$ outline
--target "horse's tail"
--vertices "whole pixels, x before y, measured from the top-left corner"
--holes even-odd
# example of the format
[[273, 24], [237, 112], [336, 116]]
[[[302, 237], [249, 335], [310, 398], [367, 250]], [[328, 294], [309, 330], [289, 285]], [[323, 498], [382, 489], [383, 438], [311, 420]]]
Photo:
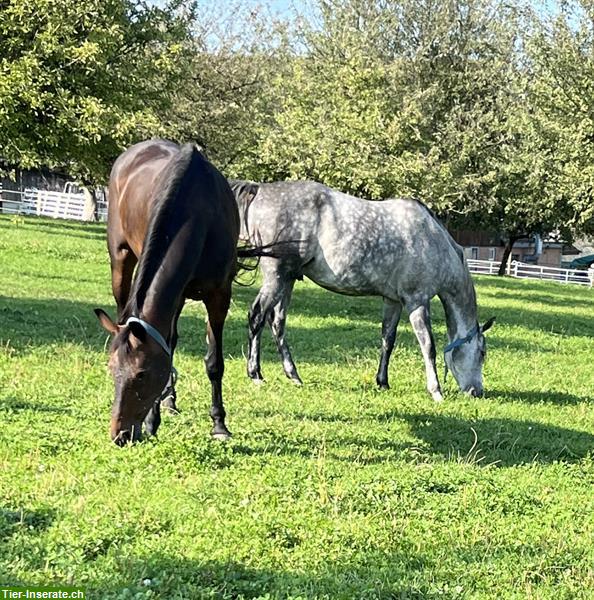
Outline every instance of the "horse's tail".
[[[243, 244], [237, 248], [237, 274], [235, 278], [236, 283], [243, 286], [251, 286], [255, 281], [255, 273], [259, 265], [261, 258], [271, 258], [280, 260], [291, 257], [298, 257], [299, 253], [298, 248], [302, 241], [300, 240], [288, 240], [284, 241], [277, 241], [267, 244]], [[251, 271], [254, 275], [246, 282], [240, 280], [241, 274]]]
[[241, 227], [245, 234], [249, 239], [248, 218], [249, 209], [259, 190], [259, 184], [250, 181], [242, 180], [228, 180], [228, 182], [236, 201], [239, 213]]

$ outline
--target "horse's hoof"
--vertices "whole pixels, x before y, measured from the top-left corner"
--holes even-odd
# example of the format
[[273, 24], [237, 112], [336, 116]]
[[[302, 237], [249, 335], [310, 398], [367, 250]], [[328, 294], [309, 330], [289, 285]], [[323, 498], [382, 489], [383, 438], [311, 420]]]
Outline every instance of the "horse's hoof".
[[221, 441], [225, 441], [229, 440], [232, 436], [231, 432], [225, 429], [225, 430], [220, 429], [218, 430], [213, 430], [211, 436], [213, 440]]
[[388, 383], [378, 383], [378, 389], [381, 391], [385, 391], [390, 389], [390, 387]]
[[434, 401], [437, 402], [443, 402], [444, 399], [442, 394], [440, 391], [436, 391], [436, 392], [431, 393], [431, 395]]
[[303, 384], [302, 380], [297, 376], [295, 377], [290, 377], [290, 381], [296, 386], [302, 386]]
[[252, 377], [251, 379], [253, 383], [257, 386], [261, 386], [264, 385], [265, 381], [263, 378], [257, 377]]

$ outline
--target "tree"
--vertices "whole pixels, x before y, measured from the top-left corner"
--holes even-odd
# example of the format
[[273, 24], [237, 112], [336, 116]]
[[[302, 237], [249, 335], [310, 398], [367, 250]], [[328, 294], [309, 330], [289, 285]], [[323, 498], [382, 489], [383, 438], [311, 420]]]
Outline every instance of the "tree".
[[264, 123], [272, 110], [270, 103], [271, 80], [278, 77], [284, 66], [288, 42], [285, 24], [261, 9], [248, 8], [240, 3], [229, 6], [215, 2], [214, 6], [202, 5], [194, 23], [191, 42], [188, 46], [186, 79], [176, 92], [172, 109], [163, 116], [163, 125], [174, 139], [195, 141], [205, 148], [209, 157], [230, 175], [241, 175], [245, 154], [258, 152], [255, 138], [258, 125]]
[[417, 195], [442, 214], [485, 209], [494, 174], [484, 168], [505, 134], [505, 99], [515, 38], [508, 16], [501, 3], [487, 0], [460, 0], [437, 4], [428, 0], [379, 0], [372, 2], [357, 0], [319, 0], [319, 22], [302, 31], [302, 41], [286, 70], [286, 75], [275, 79], [276, 97], [273, 116], [260, 127], [259, 153], [247, 167], [262, 178], [315, 178], [349, 192], [375, 198], [397, 195]]
[[[356, 195], [377, 198], [399, 195], [418, 195], [453, 227], [469, 226], [496, 231], [507, 240], [506, 255], [520, 237], [559, 230], [569, 237], [572, 223], [578, 223], [576, 206], [585, 207], [591, 187], [582, 185], [578, 191], [568, 174], [578, 165], [570, 156], [560, 162], [560, 142], [572, 146], [562, 123], [550, 119], [550, 110], [543, 110], [553, 86], [546, 84], [545, 63], [525, 50], [535, 26], [522, 4], [491, 0], [459, 0], [437, 3], [426, 0], [318, 0], [318, 21], [302, 31], [301, 43], [283, 73], [274, 82], [276, 98], [272, 115], [260, 125], [256, 154], [247, 157], [245, 167], [259, 179], [312, 178]], [[591, 158], [585, 155], [579, 164], [584, 167]], [[582, 80], [594, 81], [589, 72]]]
[[558, 10], [551, 18], [536, 20], [535, 31], [530, 40], [529, 49], [534, 75], [531, 98], [536, 116], [540, 123], [547, 123], [547, 135], [543, 137], [546, 152], [552, 154], [557, 168], [553, 171], [556, 193], [566, 205], [565, 231], [568, 236], [594, 233], [594, 2], [590, 0], [559, 3]]
[[177, 4], [148, 7], [144, 2], [133, 0], [9, 0], [0, 4], [0, 145], [2, 157], [7, 163], [27, 168], [42, 166], [62, 169], [86, 182], [105, 180], [110, 163], [131, 142], [163, 131], [159, 116], [171, 107], [172, 92], [182, 77], [185, 61], [180, 60], [188, 37], [192, 11]]

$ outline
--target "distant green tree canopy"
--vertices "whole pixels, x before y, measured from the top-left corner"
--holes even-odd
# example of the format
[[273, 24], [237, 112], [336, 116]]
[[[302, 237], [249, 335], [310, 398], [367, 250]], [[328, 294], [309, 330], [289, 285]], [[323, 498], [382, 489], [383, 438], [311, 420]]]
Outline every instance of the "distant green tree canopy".
[[110, 162], [132, 140], [158, 133], [161, 129], [159, 116], [171, 105], [171, 92], [183, 74], [178, 59], [189, 34], [190, 13], [170, 4], [159, 7], [133, 0], [9, 0], [0, 4], [0, 153], [7, 162], [23, 167], [45, 166], [62, 168], [83, 179], [104, 179]]
[[297, 18], [279, 17], [251, 4], [175, 2], [148, 6], [134, 0], [14, 0], [0, 4], [0, 155], [20, 166], [58, 166], [79, 177], [103, 181], [114, 157], [131, 142], [157, 135], [202, 143], [212, 160], [229, 175], [261, 181], [280, 179], [314, 179], [350, 193], [374, 199], [403, 195], [419, 196], [453, 226], [481, 228], [501, 232], [511, 243], [520, 236], [559, 230], [566, 238], [594, 231], [594, 3], [588, 0], [547, 3], [547, 10], [535, 10], [530, 2], [521, 0], [312, 0], [309, 10]]

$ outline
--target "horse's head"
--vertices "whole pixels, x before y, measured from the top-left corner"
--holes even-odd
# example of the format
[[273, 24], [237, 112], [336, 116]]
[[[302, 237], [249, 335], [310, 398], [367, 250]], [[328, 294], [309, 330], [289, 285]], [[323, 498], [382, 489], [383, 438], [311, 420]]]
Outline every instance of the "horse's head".
[[[102, 309], [94, 309], [101, 324], [113, 337], [110, 352], [109, 366], [115, 383], [115, 393], [112, 409], [110, 433], [113, 441], [120, 447], [130, 441], [140, 440], [142, 424], [167, 383], [171, 369], [171, 359], [166, 347], [148, 332], [142, 322], [130, 321], [123, 325], [117, 325]], [[159, 423], [155, 423], [151, 433], [155, 433]]]
[[494, 316], [481, 326], [477, 323], [476, 327], [465, 337], [454, 340], [444, 349], [444, 355], [446, 366], [452, 373], [461, 390], [477, 398], [483, 395], [482, 369], [486, 354], [486, 340], [484, 334], [495, 322]]

